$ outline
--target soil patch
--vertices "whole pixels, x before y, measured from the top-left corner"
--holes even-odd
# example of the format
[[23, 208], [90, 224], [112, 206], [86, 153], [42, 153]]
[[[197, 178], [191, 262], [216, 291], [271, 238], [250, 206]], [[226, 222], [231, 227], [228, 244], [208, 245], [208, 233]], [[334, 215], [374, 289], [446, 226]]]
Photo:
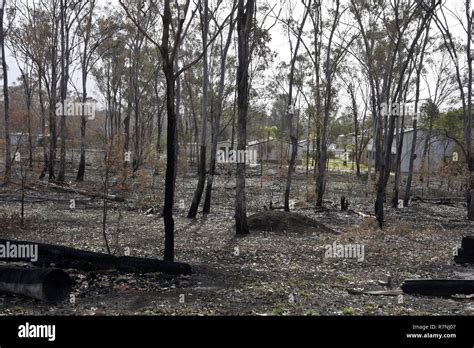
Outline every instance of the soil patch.
[[338, 233], [315, 220], [298, 213], [275, 211], [265, 211], [253, 215], [248, 218], [248, 223], [250, 231], [260, 231], [282, 233], [296, 233], [300, 234], [321, 233]]

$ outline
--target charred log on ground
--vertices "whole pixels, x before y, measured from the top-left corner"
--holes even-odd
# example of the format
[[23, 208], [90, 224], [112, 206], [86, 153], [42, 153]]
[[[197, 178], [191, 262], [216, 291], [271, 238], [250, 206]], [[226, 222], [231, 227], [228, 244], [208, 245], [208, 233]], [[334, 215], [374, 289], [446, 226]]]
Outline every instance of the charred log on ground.
[[463, 294], [467, 295], [474, 294], [474, 280], [444, 280], [437, 279], [433, 280], [405, 280], [405, 281], [401, 288], [405, 294], [414, 294], [426, 296], [449, 297], [458, 294]]
[[72, 285], [72, 281], [68, 275], [63, 271], [59, 269], [33, 268], [34, 269], [25, 268], [0, 266], [0, 291], [31, 297], [40, 300], [48, 302], [60, 302], [69, 297]]
[[33, 244], [38, 246], [38, 251], [37, 260], [12, 258], [0, 258], [0, 261], [11, 262], [17, 262], [19, 261], [30, 262], [38, 266], [48, 266], [52, 265], [62, 269], [77, 269], [87, 271], [94, 271], [114, 269], [126, 273], [153, 273], [158, 272], [175, 275], [185, 275], [191, 273], [191, 268], [189, 264], [176, 262], [172, 262], [153, 259], [124, 256], [115, 256], [107, 254], [75, 249], [62, 246], [0, 239], [0, 244], [29, 245]]

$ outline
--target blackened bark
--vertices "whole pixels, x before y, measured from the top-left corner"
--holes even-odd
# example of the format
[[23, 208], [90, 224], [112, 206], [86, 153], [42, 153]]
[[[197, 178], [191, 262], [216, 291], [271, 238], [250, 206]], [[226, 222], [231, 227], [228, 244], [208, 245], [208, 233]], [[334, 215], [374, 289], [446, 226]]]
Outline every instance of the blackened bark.
[[[251, 60], [249, 43], [250, 39], [250, 35], [253, 25], [253, 16], [255, 4], [255, 0], [239, 0], [238, 5], [238, 18], [237, 22], [238, 38], [238, 64], [237, 77], [238, 93], [237, 104], [238, 112], [237, 129], [238, 133], [237, 150], [246, 151], [247, 124], [247, 120], [249, 96], [249, 65]], [[235, 209], [236, 235], [244, 235], [249, 233], [247, 221], [247, 211], [245, 185], [245, 175], [246, 163], [238, 163], [236, 173], [236, 190]]]
[[203, 56], [203, 81], [202, 120], [199, 163], [198, 178], [198, 182], [187, 217], [193, 219], [196, 217], [197, 213], [204, 189], [206, 177], [206, 167], [207, 145], [207, 127], [209, 108], [209, 81], [208, 58], [208, 51], [207, 47], [209, 26], [208, 15], [208, 0], [204, 0], [204, 7], [202, 17], [202, 23], [203, 27], [202, 34]]
[[286, 213], [290, 211], [290, 203], [289, 205], [292, 179], [294, 172], [295, 172], [297, 152], [298, 148], [297, 131], [294, 118], [293, 93], [293, 85], [296, 61], [303, 31], [306, 20], [309, 14], [309, 8], [311, 8], [311, 0], [309, 0], [305, 13], [298, 32], [294, 54], [292, 58], [289, 83], [288, 106], [287, 117], [290, 135], [291, 148], [291, 152], [286, 183], [284, 205]]
[[[67, 95], [67, 86], [69, 79], [69, 25], [66, 20], [68, 0], [61, 0], [61, 50], [61, 81], [60, 85], [61, 101], [64, 109], [66, 103]], [[60, 136], [61, 140], [60, 153], [60, 166], [57, 179], [58, 182], [65, 182], [66, 147], [65, 129], [66, 127], [66, 117], [63, 112], [60, 119]]]
[[425, 37], [420, 55], [420, 59], [419, 64], [417, 68], [416, 75], [416, 81], [415, 104], [415, 114], [416, 116], [413, 122], [413, 133], [410, 154], [408, 174], [404, 200], [404, 207], [408, 207], [410, 203], [412, 183], [413, 178], [414, 164], [416, 157], [416, 147], [418, 139], [418, 119], [420, 112], [419, 113], [420, 108], [419, 104], [420, 96], [420, 92], [421, 74], [424, 61], [424, 57], [429, 38], [430, 25], [428, 25], [426, 29]]
[[320, 142], [318, 147], [317, 164], [316, 185], [315, 183], [316, 191], [316, 206], [321, 207], [323, 203], [323, 198], [325, 191], [325, 185], [327, 166], [327, 143], [329, 119], [331, 108], [332, 98], [332, 81], [334, 76], [333, 65], [331, 61], [331, 53], [335, 32], [339, 22], [339, 15], [340, 1], [336, 0], [335, 18], [333, 20], [331, 31], [329, 38], [326, 56], [325, 67], [325, 72], [326, 94], [324, 104], [324, 113], [321, 131]]
[[63, 270], [47, 268], [47, 269], [35, 268], [31, 269], [16, 267], [0, 267], [0, 291], [31, 297], [40, 300], [48, 302], [59, 302], [67, 299], [71, 291], [72, 285], [72, 281], [68, 275]]
[[474, 26], [471, 9], [470, 8], [470, 1], [466, 1], [466, 14], [471, 28], [467, 29], [468, 35], [468, 43], [466, 49], [468, 60], [468, 92], [467, 113], [464, 114], [464, 134], [466, 146], [466, 160], [469, 172], [468, 195], [468, 208], [467, 215], [469, 220], [474, 221], [474, 152], [472, 138], [472, 98], [473, 90], [472, 86], [473, 82], [473, 69], [472, 64], [474, 58], [471, 53], [472, 41], [472, 31]]

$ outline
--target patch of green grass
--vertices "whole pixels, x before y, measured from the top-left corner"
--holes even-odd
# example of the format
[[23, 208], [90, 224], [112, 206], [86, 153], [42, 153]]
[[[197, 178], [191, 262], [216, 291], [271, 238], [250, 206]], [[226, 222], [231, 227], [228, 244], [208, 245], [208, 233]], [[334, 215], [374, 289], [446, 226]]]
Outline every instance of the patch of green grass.
[[365, 304], [363, 307], [365, 311], [370, 312], [374, 310], [374, 306], [371, 304]]
[[338, 275], [337, 278], [337, 280], [342, 281], [349, 281], [352, 279], [349, 276], [345, 275]]
[[[328, 169], [332, 169], [336, 168], [336, 169], [340, 168], [351, 169], [352, 167], [352, 163], [351, 161], [347, 161], [345, 166], [343, 159], [337, 158], [332, 158], [334, 159], [329, 159]], [[363, 164], [360, 164], [360, 167], [361, 171], [367, 170], [368, 168], [368, 166]], [[355, 168], [356, 164], [354, 161], [354, 166]]]
[[313, 310], [309, 310], [306, 314], [306, 316], [319, 316], [319, 312], [318, 314], [317, 312]]
[[22, 313], [26, 311], [26, 308], [20, 305], [16, 305], [13, 309], [14, 312], [18, 313]]
[[141, 310], [140, 314], [145, 316], [147, 315], [151, 316], [156, 315], [156, 314], [153, 308], [151, 307], [146, 307]]
[[298, 290], [297, 297], [302, 298], [307, 298], [308, 296], [308, 295], [304, 290], [300, 290], [299, 292]]
[[402, 272], [401, 275], [402, 278], [412, 278], [413, 276], [414, 275], [410, 272]]
[[287, 311], [285, 307], [281, 306], [279, 306], [272, 309], [269, 314], [271, 316], [281, 316], [285, 315]]
[[353, 315], [354, 313], [354, 309], [351, 307], [347, 307], [343, 309], [343, 314], [346, 315]]

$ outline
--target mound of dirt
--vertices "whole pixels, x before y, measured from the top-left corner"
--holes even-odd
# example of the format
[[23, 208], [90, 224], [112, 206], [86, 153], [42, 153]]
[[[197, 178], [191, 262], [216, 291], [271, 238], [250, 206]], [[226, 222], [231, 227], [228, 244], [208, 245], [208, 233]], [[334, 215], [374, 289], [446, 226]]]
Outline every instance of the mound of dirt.
[[248, 224], [250, 231], [261, 231], [283, 233], [283, 232], [294, 233], [337, 233], [337, 232], [314, 220], [303, 215], [297, 213], [277, 211], [264, 211], [266, 212], [261, 212], [248, 217]]

